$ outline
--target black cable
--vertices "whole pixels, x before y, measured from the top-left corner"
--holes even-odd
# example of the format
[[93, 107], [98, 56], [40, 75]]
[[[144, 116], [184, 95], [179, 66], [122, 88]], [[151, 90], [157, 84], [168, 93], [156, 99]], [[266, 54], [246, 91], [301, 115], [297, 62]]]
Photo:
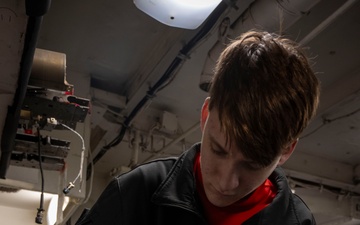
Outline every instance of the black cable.
[[23, 54], [20, 66], [20, 72], [18, 80], [18, 87], [16, 91], [14, 96], [13, 105], [8, 107], [8, 110], [3, 130], [2, 138], [1, 145], [0, 173], [0, 177], [5, 179], [8, 167], [9, 167], [12, 150], [14, 145], [14, 141], [8, 141], [10, 140], [14, 140], [16, 135], [17, 127], [20, 117], [20, 113], [24, 99], [25, 99], [27, 85], [29, 80], [30, 74], [33, 58], [37, 36], [35, 33], [37, 33], [41, 23], [41, 18], [33, 17], [29, 17], [28, 22], [23, 53]]
[[360, 108], [357, 109], [347, 114], [340, 116], [337, 117], [332, 119], [328, 119], [324, 117], [323, 120], [322, 124], [316, 128], [316, 129], [305, 135], [299, 138], [300, 139], [306, 138], [307, 137], [313, 134], [319, 130], [320, 129], [327, 124], [328, 124], [337, 120], [343, 119], [351, 116], [359, 112], [360, 112]]
[[38, 149], [39, 167], [41, 175], [41, 190], [40, 205], [38, 209], [37, 210], [37, 214], [35, 220], [36, 223], [38, 224], [42, 224], [43, 214], [43, 213], [45, 210], [43, 209], [44, 195], [44, 177], [42, 165], [41, 145], [41, 143], [40, 128], [38, 127], [37, 126], [38, 144]]
[[[211, 14], [205, 23], [197, 34], [180, 50], [178, 54], [167, 69], [161, 78], [156, 82], [154, 86], [149, 89], [147, 93], [140, 101], [131, 112], [129, 116], [125, 120], [121, 130], [118, 136], [113, 139], [110, 143], [102, 147], [98, 153], [93, 160], [93, 165], [102, 158], [109, 149], [119, 144], [122, 140], [125, 134], [127, 129], [132, 121], [135, 117], [141, 110], [145, 106], [147, 102], [153, 98], [159, 89], [161, 89], [162, 85], [167, 82], [169, 78], [171, 78], [172, 74], [197, 43], [210, 31], [218, 19], [229, 6], [226, 2], [222, 1], [215, 9]], [[87, 178], [88, 180], [91, 169], [91, 164], [89, 164], [87, 168]]]
[[49, 0], [37, 0], [39, 1], [26, 0], [26, 14], [29, 16], [26, 29], [23, 52], [20, 64], [20, 68], [18, 80], [18, 86], [15, 93], [12, 105], [8, 107], [7, 114], [4, 126], [2, 135], [1, 142], [0, 171], [0, 178], [5, 179], [10, 162], [12, 151], [14, 147], [14, 141], [20, 116], [21, 109], [25, 98], [28, 82], [30, 77], [32, 64], [39, 32], [44, 14], [48, 11], [51, 1]]

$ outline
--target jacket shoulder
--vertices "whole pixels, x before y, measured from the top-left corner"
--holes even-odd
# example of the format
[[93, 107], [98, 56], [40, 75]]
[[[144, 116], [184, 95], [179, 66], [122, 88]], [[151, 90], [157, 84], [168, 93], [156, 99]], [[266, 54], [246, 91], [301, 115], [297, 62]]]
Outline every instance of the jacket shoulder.
[[302, 225], [316, 225], [316, 222], [311, 211], [304, 201], [298, 195], [294, 194], [293, 195], [293, 199], [295, 214], [297, 215], [299, 222], [301, 222]]
[[178, 158], [172, 157], [170, 158], [160, 159], [156, 160], [140, 165], [128, 172], [118, 176], [115, 178], [118, 182], [119, 186], [124, 185], [137, 183], [141, 183], [146, 184], [151, 186], [153, 185], [157, 186], [164, 180]]
[[252, 218], [251, 222], [246, 224], [256, 224], [256, 221], [261, 221], [261, 224], [294, 225], [294, 224], [309, 225], [315, 225], [316, 223], [314, 218], [310, 210], [303, 200], [297, 195], [292, 192], [290, 187], [285, 173], [282, 168], [278, 167], [274, 171], [269, 178], [277, 188], [277, 193], [271, 204], [269, 205], [262, 211]]
[[[116, 177], [111, 181], [93, 206], [90, 211], [85, 212], [83, 216], [77, 221], [76, 225], [101, 224], [131, 224], [131, 222], [135, 218], [139, 219], [138, 212], [146, 212], [150, 215], [153, 208], [150, 204], [150, 199], [157, 186], [165, 179], [166, 175], [170, 170], [172, 166], [175, 162], [177, 158], [168, 158], [166, 159], [157, 160], [144, 164], [143, 164], [132, 170]], [[140, 201], [143, 204], [139, 204]]]

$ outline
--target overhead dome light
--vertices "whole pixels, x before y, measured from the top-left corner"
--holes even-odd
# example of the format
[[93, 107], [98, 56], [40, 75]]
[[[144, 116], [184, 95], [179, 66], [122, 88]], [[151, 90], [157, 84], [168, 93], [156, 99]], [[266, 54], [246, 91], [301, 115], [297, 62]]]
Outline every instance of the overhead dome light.
[[222, 0], [133, 0], [136, 7], [147, 14], [160, 22], [169, 26], [188, 29], [195, 29], [199, 27], [206, 19], [210, 14], [217, 6]]

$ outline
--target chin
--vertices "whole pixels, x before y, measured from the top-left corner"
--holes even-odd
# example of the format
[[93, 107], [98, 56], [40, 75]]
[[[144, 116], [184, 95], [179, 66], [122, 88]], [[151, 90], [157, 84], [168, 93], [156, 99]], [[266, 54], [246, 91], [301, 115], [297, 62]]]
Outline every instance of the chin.
[[234, 203], [240, 199], [235, 198], [229, 199], [226, 198], [228, 197], [212, 196], [208, 196], [208, 200], [215, 206], [220, 207], [225, 207], [230, 205]]

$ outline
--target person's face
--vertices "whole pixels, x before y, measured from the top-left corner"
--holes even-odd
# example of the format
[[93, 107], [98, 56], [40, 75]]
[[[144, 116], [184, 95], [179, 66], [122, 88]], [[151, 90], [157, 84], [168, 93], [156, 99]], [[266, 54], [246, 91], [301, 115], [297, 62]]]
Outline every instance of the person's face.
[[202, 139], [200, 154], [200, 163], [204, 189], [208, 200], [214, 205], [220, 207], [225, 207], [243, 198], [252, 192], [264, 182], [273, 171], [277, 165], [284, 163], [290, 155], [296, 143], [292, 143], [290, 151], [277, 157], [269, 166], [263, 167], [252, 161], [245, 158], [235, 144], [229, 145], [230, 139], [226, 145], [225, 135], [220, 130], [220, 123], [218, 117], [217, 109], [212, 109], [210, 113], [207, 109], [209, 99], [206, 99], [202, 111], [201, 119]]

